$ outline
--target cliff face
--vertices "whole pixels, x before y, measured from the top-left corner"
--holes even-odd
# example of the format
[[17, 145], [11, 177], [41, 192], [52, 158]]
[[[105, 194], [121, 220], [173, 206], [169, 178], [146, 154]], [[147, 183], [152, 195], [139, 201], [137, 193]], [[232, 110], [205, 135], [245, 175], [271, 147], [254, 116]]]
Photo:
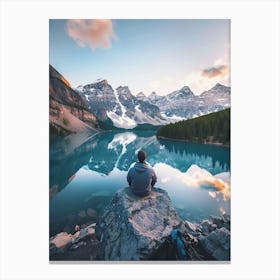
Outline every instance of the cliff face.
[[84, 102], [77, 92], [72, 89], [70, 83], [57, 71], [50, 65], [49, 68], [49, 107], [50, 134], [66, 134], [74, 132], [96, 132], [98, 127], [98, 122], [94, 114], [89, 111]]

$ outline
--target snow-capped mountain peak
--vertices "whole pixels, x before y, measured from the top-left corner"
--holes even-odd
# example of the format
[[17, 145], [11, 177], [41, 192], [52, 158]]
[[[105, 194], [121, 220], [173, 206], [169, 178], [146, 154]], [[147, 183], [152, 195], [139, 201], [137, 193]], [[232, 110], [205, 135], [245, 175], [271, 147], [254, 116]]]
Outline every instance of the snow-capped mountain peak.
[[193, 93], [188, 86], [185, 86], [183, 87], [179, 90], [173, 92], [167, 95], [167, 98], [170, 100], [175, 100], [184, 99], [189, 97], [193, 97], [194, 95]]
[[116, 91], [121, 95], [125, 95], [131, 97], [132, 97], [132, 95], [130, 89], [129, 90], [128, 86], [120, 86], [116, 88]]
[[138, 98], [142, 98], [147, 96], [143, 93], [143, 92], [139, 92], [136, 96]]
[[168, 120], [179, 119], [179, 118], [186, 119], [192, 118], [203, 115], [230, 107], [230, 87], [227, 87], [218, 83], [212, 88], [202, 94], [198, 96], [195, 96], [189, 87], [185, 86], [178, 90], [168, 94], [165, 96], [149, 96], [149, 99], [152, 104], [157, 105], [160, 109], [162, 116]]
[[[222, 95], [226, 94], [230, 94], [230, 87], [225, 86], [219, 83], [216, 84], [216, 85], [207, 91], [205, 91], [199, 96], [211, 95], [215, 94], [217, 95], [222, 94]], [[214, 99], [214, 96], [213, 97]]]
[[193, 93], [189, 87], [187, 86], [185, 86], [181, 88], [180, 91], [181, 92], [187, 95], [193, 95]]
[[75, 91], [82, 92], [84, 87], [81, 85], [80, 85], [74, 89], [77, 90]]
[[230, 90], [230, 88], [219, 83], [218, 83], [210, 90], [215, 90], [220, 92], [223, 91], [224, 92], [225, 91], [230, 92], [229, 88]]
[[152, 91], [148, 97], [150, 98], [157, 97], [158, 97], [157, 93], [153, 91], [153, 93]]
[[93, 83], [98, 83], [104, 81], [108, 82], [106, 81], [108, 80], [101, 78], [96, 79]]

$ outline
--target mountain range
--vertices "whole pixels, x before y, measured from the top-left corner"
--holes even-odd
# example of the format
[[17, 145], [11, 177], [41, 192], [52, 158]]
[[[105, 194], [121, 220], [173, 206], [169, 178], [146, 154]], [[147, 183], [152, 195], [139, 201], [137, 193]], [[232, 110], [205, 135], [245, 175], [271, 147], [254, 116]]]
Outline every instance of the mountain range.
[[70, 83], [55, 69], [50, 64], [50, 77], [49, 81], [50, 101], [50, 126], [51, 132], [64, 135], [72, 132], [93, 131], [97, 131], [105, 123], [118, 128], [130, 129], [135, 127], [140, 124], [163, 125], [185, 119], [190, 119], [213, 112], [219, 111], [230, 107], [230, 87], [219, 84], [199, 95], [195, 95], [187, 85], [164, 96], [158, 95], [154, 91], [147, 97], [143, 92], [139, 92], [136, 96], [132, 94], [128, 86], [120, 86], [114, 89], [106, 79], [99, 79], [92, 83], [78, 86], [76, 89], [72, 88]]
[[97, 117], [103, 120], [111, 119], [115, 127], [126, 128], [132, 128], [139, 124], [148, 123], [154, 125], [163, 125], [171, 122], [175, 122], [180, 120], [194, 118], [203, 115], [222, 110], [230, 107], [230, 87], [225, 86], [218, 83], [212, 88], [197, 96], [193, 93], [189, 87], [185, 86], [178, 90], [170, 93], [164, 96], [160, 96], [153, 92], [148, 96], [141, 92], [134, 96], [127, 86], [119, 86], [114, 90], [107, 80], [100, 79], [94, 83], [83, 86], [80, 86], [76, 89], [90, 109]]

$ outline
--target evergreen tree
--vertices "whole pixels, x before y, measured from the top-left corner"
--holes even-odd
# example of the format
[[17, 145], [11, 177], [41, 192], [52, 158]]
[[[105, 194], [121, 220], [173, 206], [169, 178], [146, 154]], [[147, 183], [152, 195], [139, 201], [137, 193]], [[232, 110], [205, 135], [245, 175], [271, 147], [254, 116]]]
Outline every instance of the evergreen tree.
[[164, 137], [183, 140], [192, 141], [202, 142], [212, 140], [225, 144], [230, 144], [230, 109], [227, 109], [220, 111], [199, 117], [192, 119], [181, 121], [161, 127], [157, 132], [157, 137]]

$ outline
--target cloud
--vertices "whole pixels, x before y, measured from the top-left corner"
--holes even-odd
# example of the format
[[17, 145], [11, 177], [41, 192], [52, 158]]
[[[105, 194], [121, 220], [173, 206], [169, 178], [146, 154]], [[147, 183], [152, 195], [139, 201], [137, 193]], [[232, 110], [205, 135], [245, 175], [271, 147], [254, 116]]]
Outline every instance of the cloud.
[[93, 50], [100, 48], [110, 48], [112, 44], [112, 40], [117, 38], [116, 34], [114, 33], [112, 21], [108, 19], [69, 19], [66, 24], [66, 32], [80, 47], [84, 47], [89, 46]]
[[196, 95], [198, 95], [205, 91], [210, 89], [215, 86], [216, 83], [220, 83], [227, 86], [230, 86], [230, 82], [229, 63], [227, 57], [217, 59], [213, 64], [213, 65], [207, 68], [201, 69], [203, 70], [195, 71], [191, 72], [183, 78], [180, 82], [180, 86], [188, 85], [194, 93]]
[[219, 76], [223, 77], [224, 76], [228, 73], [229, 69], [228, 65], [218, 65], [220, 66], [215, 66], [202, 70], [202, 71], [201, 75], [210, 79], [215, 77]]

